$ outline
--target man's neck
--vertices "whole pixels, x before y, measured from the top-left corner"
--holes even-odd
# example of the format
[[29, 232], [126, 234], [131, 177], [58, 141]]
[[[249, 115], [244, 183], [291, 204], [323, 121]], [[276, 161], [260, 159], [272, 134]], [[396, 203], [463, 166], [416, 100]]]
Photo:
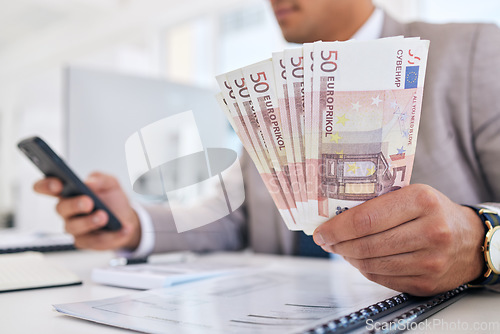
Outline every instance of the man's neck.
[[345, 24], [343, 29], [338, 29], [338, 36], [331, 36], [336, 38], [334, 40], [344, 41], [351, 39], [359, 31], [360, 31], [371, 18], [377, 9], [373, 4], [367, 5], [366, 3], [357, 5], [355, 3], [353, 8], [351, 8], [353, 16], [352, 14], [349, 20], [351, 24]]
[[351, 38], [355, 40], [371, 40], [380, 38], [382, 34], [384, 15], [383, 10], [379, 8], [375, 8], [371, 15], [365, 22], [356, 32]]

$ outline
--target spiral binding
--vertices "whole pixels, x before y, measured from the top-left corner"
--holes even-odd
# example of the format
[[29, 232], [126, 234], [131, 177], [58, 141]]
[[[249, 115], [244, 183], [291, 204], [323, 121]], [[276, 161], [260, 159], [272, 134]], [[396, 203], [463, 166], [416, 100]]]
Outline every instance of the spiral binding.
[[[393, 297], [369, 306], [339, 318], [335, 319], [324, 324], [304, 332], [304, 334], [312, 334], [345, 333], [358, 327], [366, 323], [366, 320], [375, 317], [379, 318], [396, 310], [401, 308], [411, 302], [417, 301], [422, 298], [414, 297], [406, 293], [402, 293]], [[389, 323], [397, 324], [403, 321], [409, 323], [415, 321], [425, 313], [434, 307], [443, 303], [463, 292], [467, 290], [467, 285], [462, 285], [457, 288], [435, 296], [423, 303], [391, 319]], [[390, 333], [398, 331], [394, 328], [390, 328], [386, 331], [371, 331], [368, 333]]]

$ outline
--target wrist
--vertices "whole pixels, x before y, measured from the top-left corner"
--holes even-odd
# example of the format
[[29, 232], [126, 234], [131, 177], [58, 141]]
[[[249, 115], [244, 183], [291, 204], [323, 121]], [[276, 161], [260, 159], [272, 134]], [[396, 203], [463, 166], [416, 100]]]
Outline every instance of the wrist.
[[132, 223], [129, 226], [130, 229], [129, 234], [129, 239], [123, 247], [129, 250], [132, 251], [136, 250], [139, 246], [141, 239], [141, 229], [139, 217], [135, 210], [132, 209], [130, 222]]
[[484, 242], [485, 230], [484, 226], [482, 221], [476, 212], [472, 207], [465, 206], [466, 210], [466, 219], [469, 223], [470, 230], [465, 236], [465, 238], [469, 239], [470, 243], [467, 251], [469, 255], [469, 264], [470, 272], [466, 278], [466, 282], [474, 281], [481, 277], [485, 270], [485, 264], [481, 247]]

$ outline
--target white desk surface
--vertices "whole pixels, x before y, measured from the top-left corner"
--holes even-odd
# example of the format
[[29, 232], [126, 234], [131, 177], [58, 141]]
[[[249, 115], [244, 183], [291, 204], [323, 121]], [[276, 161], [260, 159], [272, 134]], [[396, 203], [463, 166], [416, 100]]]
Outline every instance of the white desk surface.
[[[98, 266], [106, 266], [115, 254], [108, 252], [82, 251], [71, 251], [67, 252], [47, 253], [46, 257], [50, 260], [63, 266], [77, 274], [83, 281], [83, 285], [45, 289], [4, 293], [0, 293], [0, 333], [49, 333], [53, 334], [64, 333], [81, 334], [96, 333], [122, 333], [127, 331], [74, 318], [57, 313], [51, 305], [116, 297], [137, 291], [94, 284], [90, 279], [91, 268]], [[438, 333], [448, 332], [479, 333], [500, 333], [500, 294], [483, 290], [477, 290], [467, 295], [447, 308], [430, 317], [427, 322], [431, 325], [413, 332]], [[254, 260], [263, 262], [281, 260], [281, 257], [265, 255], [254, 255]], [[287, 261], [315, 261], [329, 261], [325, 260], [293, 259], [287, 257]], [[230, 257], [241, 256], [240, 254], [226, 254]], [[460, 330], [468, 327], [466, 331], [456, 331], [457, 325]], [[456, 330], [445, 331], [446, 327]]]

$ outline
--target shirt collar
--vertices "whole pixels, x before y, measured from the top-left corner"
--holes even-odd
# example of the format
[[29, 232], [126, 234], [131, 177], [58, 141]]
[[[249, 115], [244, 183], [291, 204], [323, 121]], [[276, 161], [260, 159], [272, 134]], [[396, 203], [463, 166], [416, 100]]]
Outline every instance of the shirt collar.
[[370, 40], [377, 39], [381, 37], [384, 19], [384, 14], [382, 9], [376, 7], [375, 9], [369, 18], [363, 25], [350, 39], [357, 40]]

